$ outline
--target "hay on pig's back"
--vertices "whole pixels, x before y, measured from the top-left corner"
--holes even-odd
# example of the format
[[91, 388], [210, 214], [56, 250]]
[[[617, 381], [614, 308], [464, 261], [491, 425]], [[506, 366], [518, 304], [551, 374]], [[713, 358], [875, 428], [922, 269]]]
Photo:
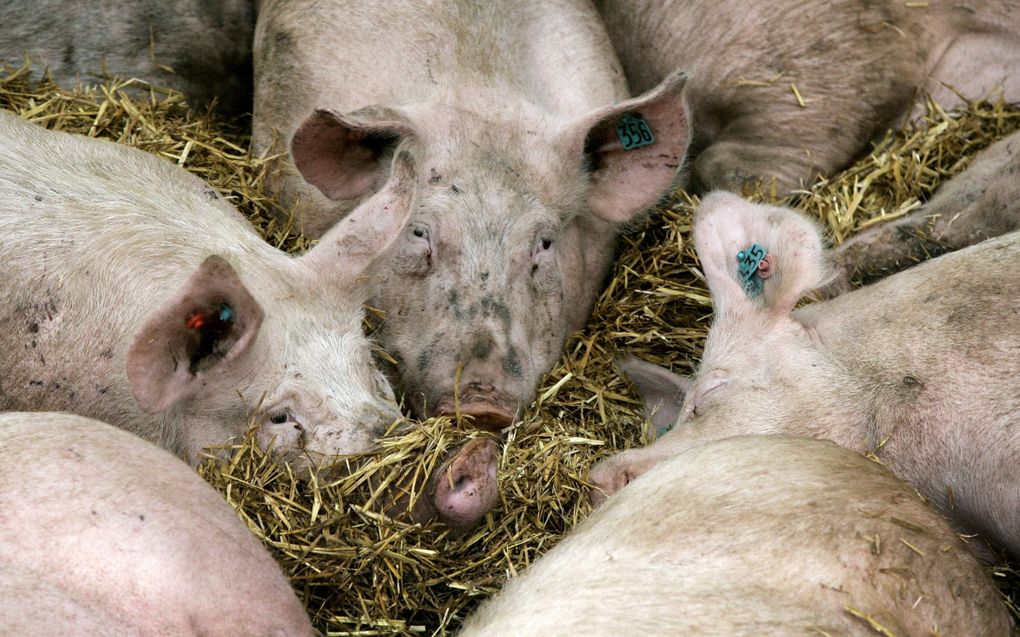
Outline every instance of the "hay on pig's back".
[[[274, 554], [306, 603], [316, 627], [331, 635], [440, 634], [452, 631], [478, 602], [498, 590], [505, 578], [528, 566], [590, 512], [585, 479], [590, 464], [603, 454], [649, 442], [638, 399], [612, 369], [612, 359], [619, 353], [635, 355], [684, 373], [694, 370], [712, 317], [709, 296], [689, 239], [694, 200], [679, 189], [642, 226], [622, 239], [622, 251], [587, 327], [568, 343], [565, 353], [539, 389], [539, 399], [507, 437], [500, 465], [501, 503], [476, 530], [455, 539], [440, 528], [407, 524], [381, 515], [391, 494], [383, 487], [420, 482], [447, 452], [477, 433], [446, 419], [430, 419], [384, 440], [382, 452], [351, 460], [342, 477], [302, 483], [258, 450], [250, 438], [238, 446], [230, 463], [202, 467], [203, 476], [226, 496], [248, 526]], [[267, 162], [251, 153], [247, 122], [224, 122], [206, 114], [189, 112], [178, 94], [150, 88], [146, 99], [130, 98], [124, 89], [138, 84], [113, 81], [98, 88], [65, 91], [48, 82], [29, 82], [27, 69], [8, 69], [0, 83], [0, 106], [50, 128], [116, 140], [162, 156], [205, 178], [244, 213], [269, 242], [295, 252], [308, 244], [273, 220], [274, 201], [263, 193]], [[913, 209], [947, 178], [961, 171], [975, 152], [1020, 127], [1020, 110], [999, 104], [976, 103], [956, 114], [933, 109], [921, 124], [887, 135], [869, 156], [796, 197], [794, 203], [825, 222], [838, 242], [874, 218], [889, 218]], [[1004, 565], [995, 574], [1015, 613], [1016, 576]], [[774, 200], [765, 190], [749, 194], [758, 200]]]

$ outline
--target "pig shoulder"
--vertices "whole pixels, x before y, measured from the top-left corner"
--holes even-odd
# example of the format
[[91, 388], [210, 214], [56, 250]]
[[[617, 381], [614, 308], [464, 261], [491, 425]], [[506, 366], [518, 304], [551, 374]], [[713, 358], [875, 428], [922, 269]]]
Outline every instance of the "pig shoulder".
[[0, 534], [0, 590], [17, 590], [19, 595], [0, 601], [0, 624], [18, 634], [37, 635], [76, 632], [84, 626], [97, 627], [95, 634], [268, 635], [312, 635], [307, 616], [276, 563], [218, 494], [184, 463], [149, 443], [99, 421], [63, 414], [37, 413], [8, 413], [0, 417], [0, 510], [4, 511]]

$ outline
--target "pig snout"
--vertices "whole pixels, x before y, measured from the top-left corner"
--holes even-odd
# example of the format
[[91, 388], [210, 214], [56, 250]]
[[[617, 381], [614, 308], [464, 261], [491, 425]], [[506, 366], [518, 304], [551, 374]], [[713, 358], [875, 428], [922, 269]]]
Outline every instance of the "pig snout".
[[497, 432], [512, 425], [517, 415], [516, 404], [511, 398], [500, 392], [492, 384], [474, 382], [466, 385], [459, 397], [450, 396], [442, 397], [435, 410], [436, 415], [447, 416], [470, 416], [473, 424], [478, 428], [486, 431]]
[[437, 471], [431, 476], [428, 490], [415, 506], [412, 518], [423, 523], [437, 518], [455, 533], [462, 533], [477, 524], [495, 505], [499, 499], [497, 476], [499, 446], [492, 437], [484, 436], [472, 440], [450, 454]]

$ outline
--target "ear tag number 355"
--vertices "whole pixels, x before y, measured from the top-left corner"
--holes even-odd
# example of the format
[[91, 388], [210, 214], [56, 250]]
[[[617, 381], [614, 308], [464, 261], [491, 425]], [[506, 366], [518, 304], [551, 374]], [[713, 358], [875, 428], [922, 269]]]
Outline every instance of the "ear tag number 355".
[[620, 121], [616, 126], [616, 131], [624, 149], [629, 150], [652, 144], [656, 141], [648, 124], [644, 119], [633, 114], [627, 113], [622, 117]]

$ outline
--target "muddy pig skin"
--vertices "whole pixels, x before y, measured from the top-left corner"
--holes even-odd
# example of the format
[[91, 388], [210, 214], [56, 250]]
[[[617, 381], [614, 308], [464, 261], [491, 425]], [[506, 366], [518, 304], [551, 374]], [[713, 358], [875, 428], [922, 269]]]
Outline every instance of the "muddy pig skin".
[[183, 92], [193, 106], [203, 106], [215, 99], [224, 113], [237, 114], [251, 111], [251, 45], [254, 31], [255, 3], [251, 0], [144, 0], [129, 2], [122, 0], [93, 0], [81, 3], [58, 0], [5, 0], [0, 5], [0, 61], [19, 68], [27, 55], [37, 70], [48, 69], [56, 82], [64, 88], [70, 88], [79, 82], [96, 83], [108, 75], [140, 79], [156, 86], [174, 88]]
[[69, 414], [12, 412], [0, 415], [0, 633], [25, 637], [57, 635], [279, 637], [314, 635], [303, 608], [276, 563], [217, 492], [183, 462], [146, 441], [101, 422]]
[[[689, 380], [650, 364], [632, 360], [623, 367], [642, 394], [656, 426], [674, 428], [647, 448], [630, 450], [604, 461], [591, 472], [593, 482], [609, 494], [661, 461], [708, 440], [744, 434], [788, 433], [827, 439], [861, 453], [872, 452], [898, 476], [908, 482], [962, 530], [981, 534], [1020, 557], [1020, 430], [1020, 233], [1011, 233], [938, 258], [832, 300], [794, 309], [804, 293], [828, 280], [830, 270], [817, 226], [791, 209], [748, 203], [735, 195], [719, 192], [704, 198], [695, 218], [694, 241], [711, 293], [715, 316], [696, 375]], [[740, 277], [736, 254], [756, 245], [768, 252], [751, 280]]]
[[1020, 229], [1020, 133], [1015, 133], [990, 146], [975, 157], [967, 169], [941, 186], [931, 199], [921, 207], [899, 219], [873, 226], [853, 236], [833, 251], [837, 279], [824, 289], [827, 297], [849, 290], [851, 281], [860, 278], [869, 280], [893, 273], [924, 259], [974, 244], [983, 240]]
[[469, 413], [477, 425], [495, 430], [507, 426], [533, 398], [537, 384], [559, 356], [566, 337], [586, 320], [611, 260], [616, 235], [663, 195], [677, 175], [689, 136], [683, 93], [684, 75], [673, 73], [638, 97], [632, 99], [599, 18], [589, 2], [578, 0], [323, 2], [300, 0], [263, 3], [256, 28], [254, 142], [259, 151], [284, 153], [280, 172], [271, 185], [286, 202], [296, 205], [295, 219], [311, 237], [322, 233], [367, 196], [395, 181], [387, 159], [395, 149], [407, 148], [417, 159], [417, 171], [410, 183], [419, 193], [412, 220], [377, 270], [381, 283], [372, 304], [387, 314], [378, 338], [398, 362], [398, 382], [416, 415]]
[[989, 578], [948, 524], [903, 483], [877, 464], [828, 442], [788, 436], [734, 437], [688, 450], [660, 464], [611, 499], [468, 619], [459, 637], [604, 635], [791, 636], [951, 635], [1002, 636], [1011, 635], [1009, 614]]
[[1020, 101], [1020, 15], [1014, 0], [935, 0], [918, 4], [897, 0], [804, 2], [795, 0], [701, 2], [697, 0], [596, 0], [633, 89], [640, 91], [652, 87], [676, 67], [690, 72], [689, 94], [694, 132], [694, 179], [703, 187], [739, 190], [749, 178], [775, 178], [781, 194], [802, 187], [818, 174], [831, 175], [867, 148], [871, 139], [910, 117], [917, 98], [927, 91], [946, 109], [962, 103], [956, 91], [974, 100], [1001, 86], [1007, 101]]

